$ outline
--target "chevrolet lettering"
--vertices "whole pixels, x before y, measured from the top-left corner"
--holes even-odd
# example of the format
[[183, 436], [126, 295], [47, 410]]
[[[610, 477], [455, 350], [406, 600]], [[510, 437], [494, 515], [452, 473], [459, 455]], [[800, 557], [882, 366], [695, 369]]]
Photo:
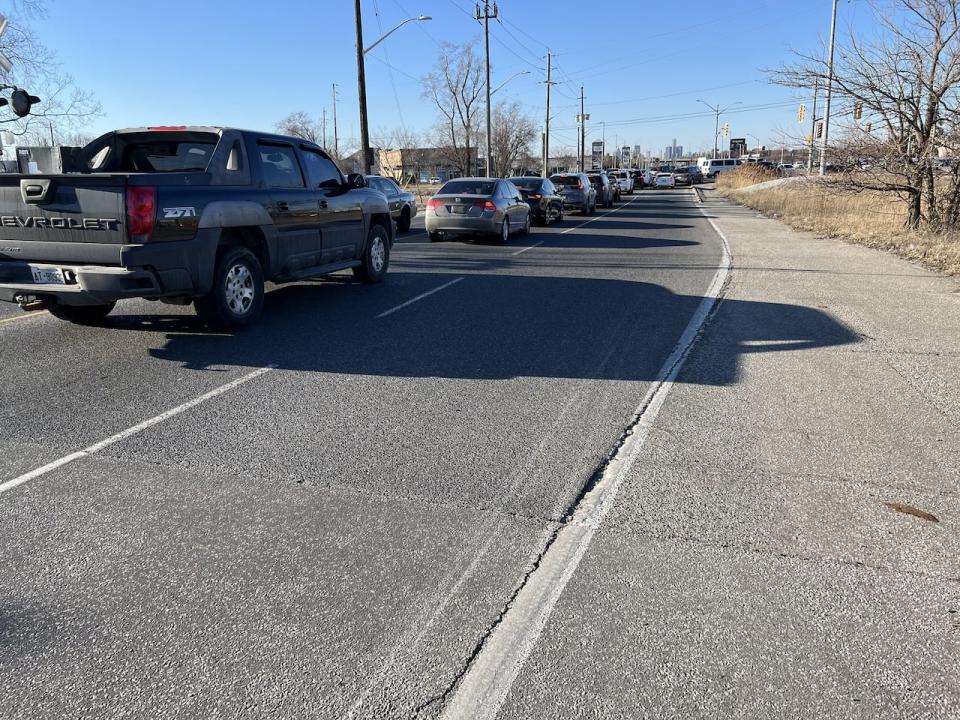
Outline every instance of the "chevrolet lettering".
[[49, 217], [0, 215], [0, 224], [4, 227], [74, 230], [115, 230], [119, 226], [120, 220], [113, 218], [83, 218], [61, 217]]

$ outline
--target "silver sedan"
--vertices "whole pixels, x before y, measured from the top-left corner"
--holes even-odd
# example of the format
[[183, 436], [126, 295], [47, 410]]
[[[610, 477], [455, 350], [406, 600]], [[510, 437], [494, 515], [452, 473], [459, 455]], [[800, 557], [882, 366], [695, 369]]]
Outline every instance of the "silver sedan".
[[459, 178], [449, 181], [428, 201], [425, 216], [425, 224], [430, 240], [436, 242], [444, 239], [446, 235], [460, 234], [493, 236], [498, 243], [506, 243], [511, 233], [518, 232], [526, 234], [530, 227], [530, 209], [517, 187], [510, 182], [494, 178]]

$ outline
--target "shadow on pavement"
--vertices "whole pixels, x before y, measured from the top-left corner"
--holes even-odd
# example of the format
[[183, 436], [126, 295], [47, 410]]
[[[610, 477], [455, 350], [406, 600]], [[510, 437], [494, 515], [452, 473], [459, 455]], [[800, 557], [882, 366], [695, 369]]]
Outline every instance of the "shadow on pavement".
[[[134, 330], [168, 330], [163, 346], [149, 351], [153, 357], [199, 370], [222, 365], [262, 367], [271, 363], [287, 370], [380, 376], [502, 379], [522, 376], [619, 380], [653, 380], [703, 298], [676, 294], [656, 284], [602, 279], [473, 274], [440, 293], [382, 319], [375, 316], [397, 303], [368, 292], [358, 299], [357, 288], [322, 284], [286, 286], [269, 294], [262, 322], [248, 333], [233, 336], [204, 334], [192, 318], [181, 315], [175, 319], [117, 316], [111, 324]], [[859, 342], [857, 335], [822, 311], [801, 306], [727, 299], [721, 308], [723, 338], [711, 345], [711, 372], [685, 378], [686, 382], [721, 385], [737, 382], [739, 356], [749, 353], [794, 351]], [[404, 280], [402, 301], [450, 281], [450, 273], [400, 273]]]

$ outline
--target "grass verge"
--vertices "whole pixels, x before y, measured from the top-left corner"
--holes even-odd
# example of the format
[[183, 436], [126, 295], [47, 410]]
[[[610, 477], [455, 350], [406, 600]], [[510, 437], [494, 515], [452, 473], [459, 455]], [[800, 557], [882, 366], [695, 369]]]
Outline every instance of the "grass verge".
[[779, 182], [769, 182], [769, 177], [747, 177], [739, 172], [722, 174], [717, 181], [717, 191], [729, 199], [757, 210], [796, 229], [808, 231], [887, 251], [948, 275], [960, 276], [960, 234], [909, 230], [904, 227], [906, 212], [904, 204], [891, 194], [865, 191], [857, 193], [845, 192], [829, 181], [810, 178], [793, 178]]

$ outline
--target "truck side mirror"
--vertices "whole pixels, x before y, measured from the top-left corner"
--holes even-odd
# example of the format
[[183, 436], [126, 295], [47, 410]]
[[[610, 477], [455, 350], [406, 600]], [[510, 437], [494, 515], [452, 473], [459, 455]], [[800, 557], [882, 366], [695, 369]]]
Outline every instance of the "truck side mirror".
[[366, 179], [363, 174], [355, 173], [351, 173], [347, 175], [346, 183], [349, 189], [355, 189], [364, 188], [368, 185]]

